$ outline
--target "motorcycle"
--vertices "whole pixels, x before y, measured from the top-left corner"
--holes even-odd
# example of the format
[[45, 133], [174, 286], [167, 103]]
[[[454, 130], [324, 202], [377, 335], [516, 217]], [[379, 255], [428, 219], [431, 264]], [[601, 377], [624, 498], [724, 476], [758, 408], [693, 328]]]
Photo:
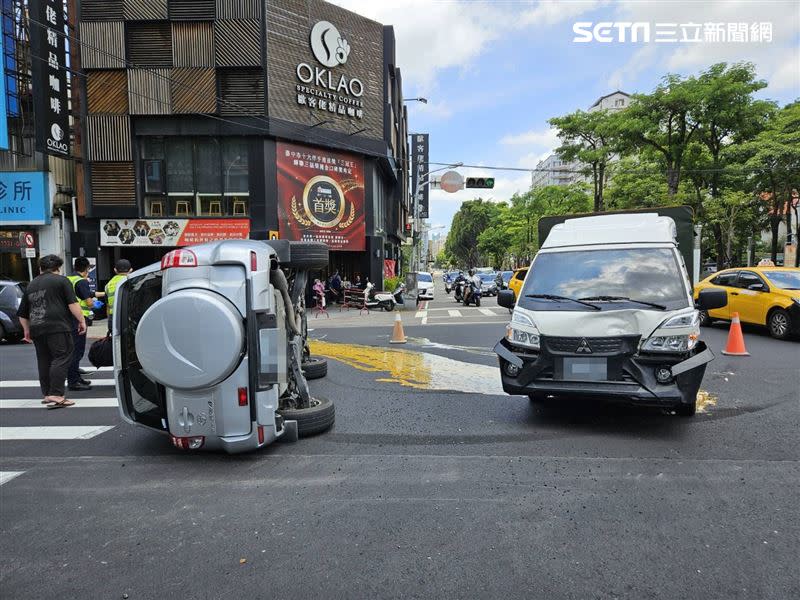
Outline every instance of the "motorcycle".
[[464, 306], [468, 306], [470, 303], [474, 303], [476, 307], [480, 307], [481, 295], [481, 287], [472, 282], [467, 282], [466, 289], [464, 295], [463, 302]]
[[391, 293], [383, 291], [379, 292], [375, 291], [374, 286], [370, 281], [365, 288], [364, 293], [364, 307], [370, 309], [382, 309], [387, 312], [391, 312], [395, 309], [396, 301], [395, 296]]
[[448, 278], [449, 279], [446, 279], [444, 283], [445, 287], [445, 291], [448, 296], [450, 293], [453, 289], [453, 285], [452, 281]]
[[406, 284], [401, 282], [392, 294], [394, 298], [396, 304], [404, 305], [404, 300], [403, 295], [406, 290]]
[[463, 300], [466, 283], [466, 279], [462, 277], [455, 279], [453, 290], [454, 290], [454, 297], [455, 301], [460, 303]]

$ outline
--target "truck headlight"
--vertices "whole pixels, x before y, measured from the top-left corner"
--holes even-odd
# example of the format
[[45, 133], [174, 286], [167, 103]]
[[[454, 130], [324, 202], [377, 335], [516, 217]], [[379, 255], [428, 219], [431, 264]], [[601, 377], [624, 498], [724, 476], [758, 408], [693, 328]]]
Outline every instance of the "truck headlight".
[[647, 339], [642, 347], [642, 351], [655, 352], [664, 352], [679, 353], [686, 352], [691, 349], [696, 345], [697, 338], [690, 340], [691, 335], [677, 335], [673, 336], [654, 336]]
[[690, 312], [673, 316], [662, 323], [658, 328], [684, 328], [688, 327], [695, 328], [699, 328], [699, 313], [696, 309]]
[[506, 339], [512, 344], [536, 350], [540, 349], [540, 334], [535, 324], [528, 316], [515, 311], [512, 316], [512, 320], [506, 328]]

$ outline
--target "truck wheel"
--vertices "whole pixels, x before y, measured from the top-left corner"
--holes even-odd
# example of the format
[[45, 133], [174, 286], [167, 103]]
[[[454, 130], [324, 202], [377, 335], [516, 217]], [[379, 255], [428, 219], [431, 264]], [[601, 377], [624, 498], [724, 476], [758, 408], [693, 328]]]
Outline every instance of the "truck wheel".
[[681, 403], [675, 407], [676, 414], [683, 417], [693, 417], [696, 413], [696, 401], [689, 403]]
[[327, 359], [315, 357], [313, 358], [309, 357], [301, 363], [301, 368], [307, 380], [312, 380], [322, 378], [327, 375], [328, 366]]
[[706, 327], [710, 326], [713, 322], [707, 311], [703, 310], [699, 312], [699, 323], [701, 327]]
[[772, 311], [767, 321], [767, 323], [771, 336], [777, 339], [787, 339], [791, 333], [792, 329], [791, 317], [786, 310], [779, 308]]
[[290, 260], [288, 264], [281, 265], [289, 268], [302, 269], [322, 269], [328, 266], [329, 258], [329, 251], [327, 245], [319, 242], [290, 242], [289, 246], [290, 250]]
[[309, 408], [303, 409], [286, 409], [279, 411], [285, 420], [290, 420], [297, 421], [298, 431], [299, 437], [306, 437], [323, 432], [329, 429], [333, 426], [335, 419], [335, 409], [334, 404], [330, 400], [322, 398], [312, 398], [312, 404]]

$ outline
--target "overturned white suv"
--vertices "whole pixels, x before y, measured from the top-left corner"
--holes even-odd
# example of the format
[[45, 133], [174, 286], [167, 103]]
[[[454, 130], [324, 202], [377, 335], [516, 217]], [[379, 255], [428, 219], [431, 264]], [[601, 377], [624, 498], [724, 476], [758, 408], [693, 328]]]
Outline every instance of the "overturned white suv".
[[161, 262], [135, 272], [118, 288], [113, 319], [114, 372], [121, 415], [127, 422], [169, 434], [177, 448], [222, 450], [232, 453], [254, 450], [280, 438], [293, 440], [330, 429], [335, 419], [334, 406], [329, 400], [311, 397], [306, 379], [325, 375], [327, 363], [309, 358], [306, 340], [304, 296], [309, 270], [327, 267], [328, 249], [324, 244], [280, 241], [272, 242], [227, 240], [174, 250], [163, 257]]

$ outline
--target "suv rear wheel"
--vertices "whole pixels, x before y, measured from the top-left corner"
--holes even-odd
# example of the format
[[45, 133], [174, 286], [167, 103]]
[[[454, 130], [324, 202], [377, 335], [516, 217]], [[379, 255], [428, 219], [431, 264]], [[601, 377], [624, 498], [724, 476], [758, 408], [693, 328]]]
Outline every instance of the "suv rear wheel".
[[323, 269], [328, 266], [329, 258], [329, 251], [327, 245], [319, 242], [290, 242], [290, 262], [281, 266], [289, 268], [300, 269]]
[[301, 365], [301, 369], [307, 380], [312, 380], [322, 378], [327, 375], [328, 366], [326, 358], [313, 357], [309, 357], [304, 359]]
[[297, 421], [299, 437], [305, 437], [323, 432], [329, 429], [333, 426], [335, 419], [335, 409], [334, 404], [330, 400], [323, 398], [312, 398], [310, 407], [303, 409], [284, 409], [279, 412], [285, 420], [292, 420]]

